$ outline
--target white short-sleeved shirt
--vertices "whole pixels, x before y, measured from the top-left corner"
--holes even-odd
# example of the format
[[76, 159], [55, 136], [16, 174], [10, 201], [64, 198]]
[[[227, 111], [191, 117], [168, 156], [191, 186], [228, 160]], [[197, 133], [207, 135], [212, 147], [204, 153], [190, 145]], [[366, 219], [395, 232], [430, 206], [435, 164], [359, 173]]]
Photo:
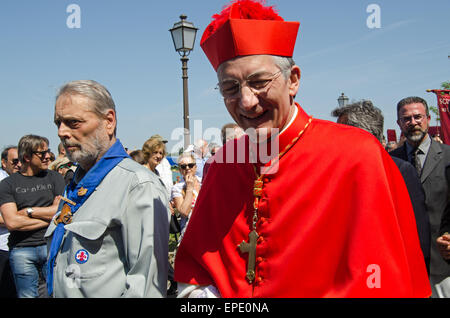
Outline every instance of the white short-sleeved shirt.
[[[182, 182], [176, 183], [172, 188], [170, 200], [172, 200], [177, 197], [183, 197], [183, 193], [182, 192], [185, 186], [185, 182], [183, 180]], [[189, 217], [187, 217], [181, 216], [180, 227], [181, 225], [181, 235], [183, 235], [187, 224], [189, 219]], [[191, 212], [195, 205], [196, 200], [198, 196], [198, 192], [194, 189], [193, 194], [194, 195], [191, 207], [192, 207]], [[196, 176], [196, 177], [201, 186], [201, 179], [199, 176]]]

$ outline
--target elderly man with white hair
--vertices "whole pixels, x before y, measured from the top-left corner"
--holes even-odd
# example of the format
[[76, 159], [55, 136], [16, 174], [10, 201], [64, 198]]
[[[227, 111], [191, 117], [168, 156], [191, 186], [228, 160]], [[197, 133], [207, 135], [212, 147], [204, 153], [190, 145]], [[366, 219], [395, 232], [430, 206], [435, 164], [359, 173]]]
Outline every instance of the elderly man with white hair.
[[179, 282], [180, 297], [429, 297], [431, 292], [408, 193], [400, 173], [389, 155], [372, 135], [359, 129], [311, 118], [294, 99], [300, 86], [300, 69], [292, 59], [299, 22], [285, 22], [274, 9], [254, 0], [236, 0], [215, 15], [202, 36], [201, 45], [217, 74], [218, 86], [228, 112], [246, 133], [244, 137], [228, 143], [214, 156], [219, 159], [212, 163], [203, 184], [175, 260], [175, 280]]
[[56, 216], [51, 223], [46, 234], [49, 239], [48, 280], [48, 291], [56, 297], [165, 297], [167, 288], [169, 223], [168, 196], [167, 192], [157, 176], [130, 158], [116, 135], [117, 120], [114, 101], [106, 88], [95, 81], [75, 81], [62, 86], [56, 99], [54, 119], [62, 143], [70, 160], [79, 164], [71, 183], [66, 187], [65, 195]]

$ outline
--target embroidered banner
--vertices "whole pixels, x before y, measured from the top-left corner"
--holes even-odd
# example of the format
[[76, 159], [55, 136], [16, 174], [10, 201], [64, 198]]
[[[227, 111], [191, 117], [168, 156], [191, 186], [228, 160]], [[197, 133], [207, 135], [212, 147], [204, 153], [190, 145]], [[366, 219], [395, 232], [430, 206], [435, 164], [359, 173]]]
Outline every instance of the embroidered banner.
[[449, 107], [450, 99], [450, 90], [427, 90], [427, 92], [432, 92], [436, 94], [438, 102], [438, 106], [440, 115], [441, 131], [442, 135], [440, 137], [445, 144], [450, 145], [450, 111]]

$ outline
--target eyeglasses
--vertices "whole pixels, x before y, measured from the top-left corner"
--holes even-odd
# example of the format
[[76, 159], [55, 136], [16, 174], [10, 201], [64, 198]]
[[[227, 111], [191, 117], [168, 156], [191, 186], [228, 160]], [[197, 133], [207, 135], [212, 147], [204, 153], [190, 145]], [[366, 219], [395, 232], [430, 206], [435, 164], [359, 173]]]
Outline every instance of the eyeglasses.
[[19, 159], [17, 158], [12, 160], [11, 161], [12, 165], [18, 165], [19, 163]]
[[415, 114], [417, 115], [401, 117], [400, 120], [401, 122], [406, 124], [407, 123], [412, 122], [412, 119], [416, 120], [414, 121], [420, 123], [423, 119], [427, 117], [427, 116], [420, 114]]
[[33, 154], [36, 154], [39, 158], [40, 156], [40, 159], [44, 158], [46, 154], [51, 152], [51, 150], [49, 149], [42, 151], [33, 151]]
[[270, 86], [268, 85], [278, 78], [282, 72], [281, 70], [277, 72], [272, 74], [262, 74], [252, 75], [246, 79], [242, 83], [237, 80], [226, 80], [222, 82], [217, 84], [216, 89], [219, 89], [220, 93], [225, 99], [229, 99], [234, 97], [241, 91], [243, 86], [247, 85], [254, 95], [258, 95], [267, 92]]
[[189, 167], [191, 169], [197, 165], [194, 163], [190, 163], [188, 164], [181, 164], [179, 165], [182, 170], [188, 169], [186, 168]]

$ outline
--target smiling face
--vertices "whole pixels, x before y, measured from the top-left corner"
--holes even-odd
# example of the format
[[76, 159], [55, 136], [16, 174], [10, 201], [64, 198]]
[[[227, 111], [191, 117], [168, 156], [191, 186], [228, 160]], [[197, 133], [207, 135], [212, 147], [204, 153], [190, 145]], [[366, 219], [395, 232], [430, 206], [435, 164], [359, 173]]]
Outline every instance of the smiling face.
[[104, 154], [115, 141], [114, 135], [115, 123], [115, 112], [111, 109], [105, 116], [100, 117], [92, 111], [91, 102], [87, 97], [80, 95], [70, 95], [66, 94], [59, 97], [56, 102], [55, 109], [55, 123], [58, 128], [58, 134], [65, 149], [69, 159], [74, 162], [78, 162], [85, 171], [89, 170]]
[[[293, 98], [298, 91], [300, 75], [300, 69], [296, 66], [292, 66], [290, 78], [286, 79], [282, 73], [280, 76], [273, 75], [280, 73], [280, 68], [276, 65], [273, 57], [269, 55], [253, 55], [240, 57], [227, 61], [220, 65], [217, 74], [219, 83], [228, 83], [232, 81], [239, 82], [241, 88], [231, 97], [224, 96], [224, 101], [228, 111], [237, 124], [245, 130], [251, 128], [255, 129], [258, 135], [266, 131], [270, 136], [270, 129], [278, 129], [281, 131], [291, 118], [295, 109]], [[257, 87], [258, 80], [267, 80], [272, 79], [263, 89], [256, 90], [250, 87]], [[255, 81], [256, 85], [251, 84]]]
[[160, 138], [154, 138], [152, 137], [143, 144], [142, 148], [143, 158], [146, 166], [155, 173], [156, 166], [160, 164], [162, 160], [166, 155], [165, 144]]
[[178, 164], [180, 168], [180, 172], [184, 179], [185, 179], [187, 174], [195, 175], [197, 167], [195, 161], [193, 157], [189, 155], [190, 156], [185, 156], [181, 157], [178, 163]]
[[164, 157], [164, 153], [165, 153], [163, 145], [158, 147], [155, 147], [155, 148], [152, 152], [149, 157], [149, 166], [150, 166], [152, 171], [154, 171], [155, 170], [157, 165], [159, 165]]

